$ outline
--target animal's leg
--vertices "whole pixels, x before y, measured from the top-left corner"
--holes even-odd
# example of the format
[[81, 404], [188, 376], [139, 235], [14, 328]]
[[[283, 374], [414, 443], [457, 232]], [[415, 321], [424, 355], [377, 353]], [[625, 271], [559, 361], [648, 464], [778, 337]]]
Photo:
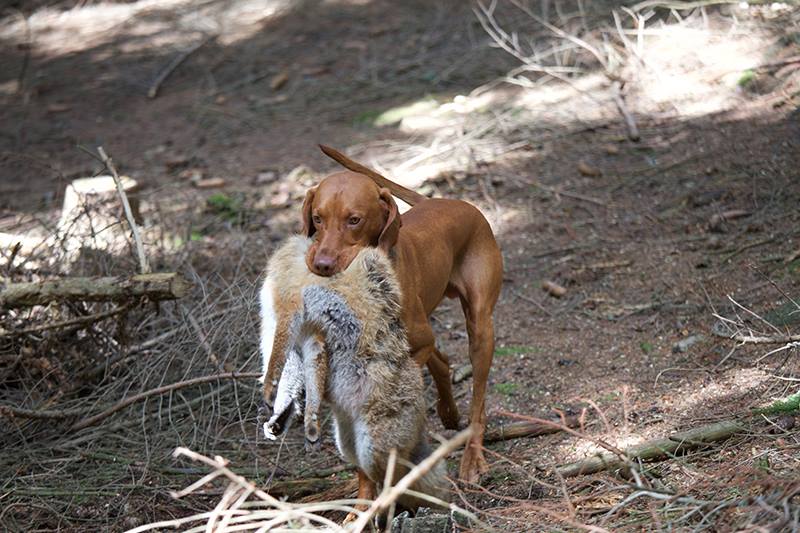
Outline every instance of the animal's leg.
[[304, 390], [304, 374], [302, 356], [292, 348], [286, 356], [286, 362], [283, 368], [277, 387], [277, 392], [275, 400], [273, 415], [268, 422], [263, 425], [264, 434], [267, 439], [275, 440], [277, 435], [286, 430], [293, 415], [302, 410], [300, 400]]
[[287, 354], [290, 350], [290, 340], [288, 332], [290, 326], [289, 321], [283, 318], [279, 318], [273, 332], [272, 336], [265, 341], [262, 336], [262, 358], [264, 369], [264, 374], [261, 379], [263, 383], [262, 393], [263, 397], [263, 403], [271, 409], [273, 406], [273, 400], [279, 380], [282, 375], [283, 368], [286, 362]]
[[482, 446], [486, 422], [485, 413], [485, 399], [488, 376], [494, 353], [494, 331], [492, 314], [499, 295], [502, 283], [502, 261], [499, 250], [492, 239], [493, 246], [486, 246], [481, 253], [469, 254], [460, 269], [461, 282], [459, 289], [460, 297], [465, 316], [469, 341], [469, 354], [473, 372], [473, 387], [469, 418], [470, 424], [474, 426], [475, 432], [466, 446], [460, 466], [459, 478], [470, 481], [477, 481], [480, 474], [489, 469], [483, 455]]
[[449, 363], [447, 357], [436, 349], [433, 331], [423, 309], [420, 304], [418, 312], [414, 313], [414, 321], [407, 320], [406, 326], [408, 330], [409, 342], [412, 347], [412, 358], [420, 365], [426, 364], [432, 376], [438, 392], [437, 412], [445, 428], [450, 429], [458, 429], [459, 419], [458, 409], [453, 396], [451, 380], [449, 370]]
[[459, 416], [458, 409], [453, 396], [451, 378], [449, 370], [449, 362], [447, 356], [439, 351], [435, 346], [430, 346], [431, 354], [428, 360], [427, 365], [436, 386], [438, 394], [437, 408], [437, 412], [443, 424], [446, 429], [458, 429], [459, 425]]
[[[357, 469], [358, 479], [358, 486], [357, 499], [371, 501], [375, 499], [377, 495], [377, 489], [375, 481], [374, 483], [360, 468]], [[344, 524], [357, 520], [358, 516], [356, 513], [349, 513], [344, 520]], [[359, 503], [354, 506], [357, 511], [366, 511], [369, 507], [369, 503]]]
[[324, 397], [327, 384], [328, 368], [328, 359], [324, 347], [324, 342], [320, 335], [312, 334], [302, 346], [304, 364], [305, 386], [306, 391], [305, 396], [304, 423], [307, 450], [317, 449], [319, 445], [320, 431], [319, 413], [321, 404]]

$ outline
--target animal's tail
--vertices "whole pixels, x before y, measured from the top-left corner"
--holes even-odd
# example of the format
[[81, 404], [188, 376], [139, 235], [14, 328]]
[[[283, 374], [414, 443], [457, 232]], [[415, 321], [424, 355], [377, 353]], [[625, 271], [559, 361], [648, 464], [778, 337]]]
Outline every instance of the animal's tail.
[[349, 170], [365, 175], [372, 179], [378, 186], [389, 189], [393, 195], [412, 206], [417, 204], [426, 199], [427, 197], [390, 180], [373, 170], [349, 158], [335, 149], [324, 145], [319, 145], [320, 149], [328, 156], [336, 161]]

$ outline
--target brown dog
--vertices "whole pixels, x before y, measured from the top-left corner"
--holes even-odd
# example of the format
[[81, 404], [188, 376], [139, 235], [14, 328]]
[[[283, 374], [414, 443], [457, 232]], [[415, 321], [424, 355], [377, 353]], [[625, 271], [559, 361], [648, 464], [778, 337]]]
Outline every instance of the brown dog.
[[[350, 170], [327, 176], [317, 187], [308, 190], [303, 206], [304, 234], [315, 239], [306, 257], [307, 267], [318, 275], [329, 276], [344, 270], [363, 247], [377, 247], [390, 252], [402, 290], [402, 317], [407, 329], [412, 355], [419, 365], [427, 364], [438, 390], [437, 411], [446, 429], [458, 429], [459, 415], [452, 394], [448, 358], [436, 348], [429, 317], [444, 297], [459, 298], [465, 315], [469, 341], [469, 354], [473, 372], [473, 387], [469, 420], [478, 429], [463, 453], [459, 474], [462, 479], [475, 480], [487, 467], [482, 451], [482, 442], [485, 425], [485, 397], [488, 374], [494, 351], [493, 311], [502, 285], [502, 256], [489, 224], [477, 208], [463, 201], [448, 199], [430, 199], [397, 184], [329, 147], [321, 146], [324, 153]], [[359, 497], [373, 498], [375, 488], [363, 474], [359, 473]], [[414, 206], [401, 216], [392, 195]]]

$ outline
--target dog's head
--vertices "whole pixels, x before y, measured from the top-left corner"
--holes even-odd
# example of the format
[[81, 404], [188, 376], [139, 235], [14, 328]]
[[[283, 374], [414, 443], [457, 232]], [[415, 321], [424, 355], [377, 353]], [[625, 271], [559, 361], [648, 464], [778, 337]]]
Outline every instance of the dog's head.
[[306, 254], [306, 264], [313, 273], [322, 276], [331, 276], [347, 268], [359, 251], [366, 247], [379, 247], [388, 252], [397, 242], [401, 221], [396, 204], [389, 190], [378, 186], [365, 175], [349, 171], [344, 171], [326, 177], [318, 185], [307, 192], [302, 211], [303, 223], [303, 234], [315, 240]]

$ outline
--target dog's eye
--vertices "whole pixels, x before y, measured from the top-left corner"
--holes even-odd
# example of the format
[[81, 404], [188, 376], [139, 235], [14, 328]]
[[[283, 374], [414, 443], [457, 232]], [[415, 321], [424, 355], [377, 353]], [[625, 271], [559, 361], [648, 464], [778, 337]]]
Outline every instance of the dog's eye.
[[312, 220], [315, 225], [318, 225], [322, 224], [322, 220], [320, 216], [316, 215], [312, 215]]
[[348, 220], [348, 224], [352, 226], [354, 226], [358, 224], [361, 220], [361, 218], [357, 216], [351, 216]]

